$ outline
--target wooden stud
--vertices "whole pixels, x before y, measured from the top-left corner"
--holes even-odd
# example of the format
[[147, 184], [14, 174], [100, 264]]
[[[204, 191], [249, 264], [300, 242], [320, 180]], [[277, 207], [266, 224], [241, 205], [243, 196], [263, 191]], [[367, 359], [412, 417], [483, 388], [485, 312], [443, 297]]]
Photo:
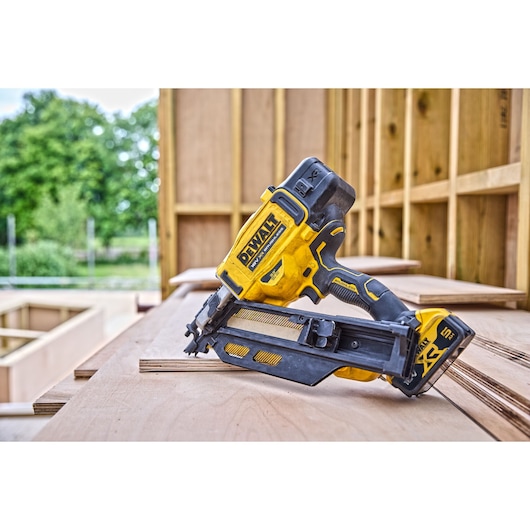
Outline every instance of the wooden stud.
[[245, 211], [245, 205], [252, 205], [249, 213], [253, 213], [259, 205], [261, 195], [268, 186], [275, 184], [275, 89], [244, 89], [242, 96], [243, 113], [242, 134], [242, 193], [240, 209], [243, 215]]
[[[360, 147], [359, 143], [360, 107], [360, 90], [356, 89], [347, 89], [345, 96], [345, 122], [344, 141], [345, 145], [344, 154], [344, 179], [352, 185], [358, 196], [359, 180], [359, 159]], [[355, 203], [352, 209], [346, 216], [345, 223], [347, 236], [344, 245], [344, 252], [348, 257], [359, 253], [359, 233], [360, 229], [358, 221], [359, 217]]]
[[449, 184], [447, 214], [447, 234], [446, 268], [445, 275], [451, 279], [456, 279], [457, 275], [457, 208], [456, 185], [458, 170], [459, 123], [460, 119], [460, 93], [459, 89], [452, 89], [451, 94], [449, 132], [449, 162], [448, 180]]
[[412, 142], [413, 120], [412, 116], [413, 94], [413, 89], [407, 89], [405, 95], [405, 110], [404, 133], [403, 156], [403, 202], [402, 221], [403, 225], [402, 234], [402, 247], [401, 254], [404, 259], [410, 259], [411, 251], [410, 233], [411, 217], [411, 198], [412, 176], [411, 164], [412, 160]]
[[274, 114], [275, 118], [274, 123], [275, 152], [274, 165], [275, 185], [279, 185], [286, 177], [286, 155], [285, 151], [286, 147], [286, 96], [285, 89], [275, 89], [274, 106]]
[[375, 123], [374, 146], [373, 171], [374, 193], [373, 193], [375, 204], [373, 218], [374, 229], [373, 234], [373, 252], [375, 256], [380, 256], [380, 246], [381, 214], [380, 210], [381, 194], [381, 165], [382, 133], [381, 128], [382, 124], [383, 102], [383, 89], [375, 89]]
[[361, 255], [368, 255], [368, 224], [366, 203], [368, 188], [367, 184], [368, 178], [367, 172], [368, 158], [368, 89], [361, 89], [360, 100], [360, 142], [359, 165], [359, 187], [357, 195], [357, 207], [359, 210], [359, 233], [358, 237], [359, 245], [359, 251]]
[[242, 89], [231, 89], [231, 102], [232, 156], [232, 201], [231, 224], [231, 238], [234, 242], [241, 227], [242, 221], [240, 207], [242, 200], [242, 144], [243, 140], [242, 136], [243, 104]]
[[524, 89], [522, 100], [521, 154], [521, 172], [519, 192], [519, 196], [517, 242], [517, 288], [527, 293], [527, 299], [524, 303], [520, 303], [518, 307], [530, 310], [530, 262], [530, 89]]
[[159, 98], [158, 121], [160, 133], [159, 149], [160, 153], [159, 170], [160, 181], [159, 202], [159, 220], [158, 224], [160, 247], [160, 258], [161, 292], [162, 299], [166, 299], [172, 290], [168, 280], [177, 273], [177, 218], [174, 211], [176, 201], [175, 192], [176, 164], [176, 158], [178, 154], [176, 150], [176, 144], [174, 91], [170, 89], [161, 89]]

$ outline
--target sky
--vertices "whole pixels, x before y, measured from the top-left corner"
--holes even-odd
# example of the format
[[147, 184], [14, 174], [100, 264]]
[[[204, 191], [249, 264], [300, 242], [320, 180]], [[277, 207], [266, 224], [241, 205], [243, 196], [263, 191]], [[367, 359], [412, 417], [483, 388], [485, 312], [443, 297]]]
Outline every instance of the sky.
[[[128, 114], [138, 106], [148, 101], [158, 97], [159, 89], [154, 88], [53, 88], [61, 97], [69, 97], [77, 99], [81, 101], [86, 100], [99, 106], [104, 112], [111, 113], [120, 111], [124, 114]], [[0, 120], [16, 115], [22, 108], [22, 98], [24, 93], [42, 90], [39, 88], [0, 88]]]

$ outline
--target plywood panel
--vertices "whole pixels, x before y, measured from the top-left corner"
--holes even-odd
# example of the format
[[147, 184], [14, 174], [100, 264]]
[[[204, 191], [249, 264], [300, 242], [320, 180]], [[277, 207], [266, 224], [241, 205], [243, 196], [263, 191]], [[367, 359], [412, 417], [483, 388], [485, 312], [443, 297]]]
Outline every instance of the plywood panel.
[[403, 214], [402, 208], [382, 208], [380, 212], [380, 227], [378, 233], [380, 254], [384, 256], [392, 256], [397, 258], [401, 256], [403, 233], [403, 226], [402, 222]]
[[177, 152], [176, 163], [176, 202], [191, 204], [230, 203], [232, 198], [231, 193], [232, 166], [231, 109], [231, 91], [227, 89], [179, 89], [176, 93], [176, 148]]
[[509, 141], [510, 123], [510, 91], [506, 89], [461, 89], [460, 94], [460, 111], [459, 134], [458, 163], [458, 174], [461, 175], [509, 163], [510, 151]]
[[506, 201], [506, 196], [500, 195], [488, 195], [486, 196], [462, 196], [458, 200], [457, 257], [457, 279], [486, 284], [504, 286], [505, 278], [505, 255], [507, 214]]
[[414, 89], [413, 94], [413, 115], [411, 160], [412, 180], [413, 185], [423, 184], [447, 179], [449, 175], [449, 147], [450, 107], [451, 91], [447, 89]]
[[[420, 267], [421, 263], [417, 260], [407, 260], [400, 258], [384, 256], [345, 256], [337, 258], [338, 262], [343, 266], [351, 269], [369, 274], [395, 274], [404, 273]], [[202, 289], [216, 288], [220, 286], [220, 282], [215, 275], [216, 267], [205, 267], [203, 268], [194, 268], [188, 269], [172, 278], [170, 280], [171, 285], [178, 286], [185, 284], [190, 284]]]
[[526, 298], [524, 292], [490, 285], [483, 285], [475, 283], [419, 274], [411, 274], [407, 275], [388, 275], [380, 278], [380, 281], [402, 299], [416, 304], [437, 305], [480, 303], [495, 303], [512, 302]]
[[275, 125], [274, 116], [274, 101], [275, 95], [273, 89], [245, 89], [243, 93], [242, 171], [242, 203], [259, 204], [259, 199], [264, 190], [270, 185], [274, 185], [274, 162], [275, 158], [274, 147], [274, 129]]
[[447, 203], [436, 203], [420, 204], [414, 203], [411, 207], [411, 222], [410, 227], [404, 227], [410, 231], [410, 258], [421, 261], [422, 266], [419, 272], [436, 276], [446, 276], [447, 238]]
[[[271, 441], [434, 440], [492, 440], [491, 436], [435, 392], [418, 400], [408, 398], [385, 382], [379, 380], [369, 384], [330, 377], [316, 387], [307, 387], [254, 372], [140, 373], [138, 369], [139, 358], [146, 345], [166, 324], [177, 330], [193, 316], [185, 312], [179, 313], [171, 298], [151, 311], [133, 328], [127, 331], [131, 339], [93, 376], [47, 424], [36, 437], [35, 441], [84, 440], [150, 440], [227, 441], [248, 440]], [[201, 306], [204, 297], [195, 295], [190, 307]]]
[[212, 266], [217, 266], [223, 259], [233, 244], [230, 231], [230, 219], [226, 216], [205, 216], [189, 217], [183, 216], [179, 222], [178, 257], [178, 269], [183, 271], [189, 268]]
[[381, 106], [380, 110], [381, 114], [379, 124], [380, 145], [379, 158], [379, 177], [381, 181], [380, 188], [382, 192], [399, 189], [403, 189], [404, 181], [404, 150], [405, 128], [405, 99], [406, 91], [403, 89], [383, 89], [381, 92]]
[[326, 89], [289, 89], [285, 91], [286, 103], [285, 150], [286, 155], [284, 176], [288, 176], [303, 159], [310, 156], [315, 156], [325, 162], [326, 158], [326, 132], [327, 128], [326, 115]]

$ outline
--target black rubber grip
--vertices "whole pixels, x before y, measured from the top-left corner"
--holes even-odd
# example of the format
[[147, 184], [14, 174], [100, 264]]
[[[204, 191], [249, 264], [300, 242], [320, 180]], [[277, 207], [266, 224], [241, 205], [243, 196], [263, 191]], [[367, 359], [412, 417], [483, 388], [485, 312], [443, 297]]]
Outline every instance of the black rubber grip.
[[354, 305], [359, 307], [369, 313], [370, 313], [370, 306], [358, 295], [352, 291], [336, 283], [332, 283], [329, 289], [329, 292], [338, 299], [346, 303]]

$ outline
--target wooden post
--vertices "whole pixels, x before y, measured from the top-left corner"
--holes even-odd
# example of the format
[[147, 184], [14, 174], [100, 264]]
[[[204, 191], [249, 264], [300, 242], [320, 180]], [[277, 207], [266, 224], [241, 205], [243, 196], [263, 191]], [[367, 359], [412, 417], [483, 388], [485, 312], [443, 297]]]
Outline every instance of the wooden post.
[[241, 210], [242, 202], [242, 119], [243, 112], [242, 103], [242, 89], [232, 89], [231, 97], [232, 113], [231, 115], [232, 121], [231, 127], [232, 131], [232, 200], [231, 223], [231, 238], [234, 242], [242, 224]]
[[275, 89], [274, 106], [274, 113], [275, 117], [274, 126], [274, 137], [275, 141], [274, 156], [274, 175], [275, 185], [280, 184], [285, 178], [285, 144], [286, 140], [285, 133], [286, 116], [285, 89]]
[[368, 108], [369, 96], [368, 89], [361, 89], [360, 130], [360, 145], [359, 168], [359, 178], [358, 203], [360, 207], [359, 212], [359, 252], [362, 256], [368, 254], [368, 226], [367, 209], [366, 205], [368, 188], [367, 183], [368, 177], [367, 173], [368, 155], [368, 134], [369, 130], [368, 123]]
[[524, 89], [523, 93], [522, 112], [521, 141], [521, 171], [519, 191], [519, 211], [518, 228], [517, 251], [517, 289], [527, 292], [527, 300], [519, 304], [520, 308], [530, 310], [530, 297], [528, 297], [530, 290], [530, 144], [530, 89]]
[[451, 93], [450, 114], [450, 122], [449, 126], [450, 130], [449, 145], [449, 173], [448, 171], [449, 187], [447, 225], [448, 234], [447, 239], [447, 269], [446, 276], [451, 279], [456, 279], [457, 239], [457, 206], [456, 183], [458, 172], [458, 155], [459, 133], [459, 116], [460, 94], [459, 89], [452, 89]]
[[175, 193], [176, 163], [176, 143], [174, 89], [160, 89], [158, 118], [160, 133], [159, 149], [160, 153], [159, 173], [160, 177], [159, 208], [159, 229], [161, 276], [161, 294], [162, 300], [166, 299], [172, 290], [168, 280], [177, 273], [177, 221], [175, 209], [176, 202]]
[[411, 215], [411, 206], [410, 202], [411, 198], [412, 174], [411, 163], [412, 165], [412, 136], [413, 114], [412, 108], [413, 102], [413, 90], [407, 88], [405, 98], [405, 110], [403, 160], [403, 204], [402, 221], [403, 225], [402, 248], [402, 257], [405, 259], [410, 259], [411, 253], [410, 235]]

